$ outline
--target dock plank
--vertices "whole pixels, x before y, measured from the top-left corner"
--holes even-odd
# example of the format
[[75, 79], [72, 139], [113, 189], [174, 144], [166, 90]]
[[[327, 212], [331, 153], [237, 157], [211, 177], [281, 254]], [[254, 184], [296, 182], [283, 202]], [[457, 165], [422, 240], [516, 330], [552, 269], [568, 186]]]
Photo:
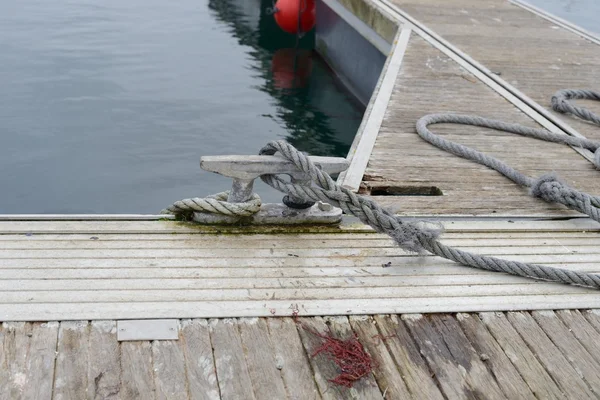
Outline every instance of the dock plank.
[[511, 324], [503, 313], [481, 313], [479, 316], [481, 320], [528, 385], [535, 396], [539, 398], [558, 399], [564, 398], [564, 394], [540, 362], [524, 340]]
[[[581, 314], [574, 318], [568, 313], [578, 315], [576, 310], [560, 312], [537, 312], [517, 320], [519, 313], [396, 315], [317, 317], [219, 320], [182, 320], [179, 340], [117, 342], [115, 335], [115, 321], [75, 321], [40, 323], [6, 322], [0, 329], [0, 377], [3, 387], [1, 398], [50, 398], [54, 384], [54, 398], [96, 398], [151, 399], [156, 397], [212, 399], [229, 398], [287, 398], [291, 399], [386, 398], [442, 399], [441, 387], [446, 398], [585, 398], [581, 394], [595, 397], [596, 391], [585, 391], [585, 385], [595, 386], [593, 379], [600, 369], [592, 354], [580, 344], [583, 330], [588, 335], [600, 334]], [[338, 338], [356, 337], [374, 358], [376, 370], [349, 389], [328, 381], [340, 372], [328, 357], [311, 356], [323, 340], [313, 332], [323, 332]], [[223, 386], [237, 379], [246, 383], [235, 388]], [[566, 350], [573, 351], [572, 357], [563, 357]], [[568, 329], [570, 325], [579, 326], [578, 331]]]
[[89, 348], [90, 328], [88, 321], [66, 321], [61, 323], [58, 333], [58, 340], [55, 376], [53, 398], [58, 400], [69, 399], [83, 399], [87, 397], [88, 385]]
[[578, 374], [583, 379], [596, 395], [600, 395], [600, 365], [572, 333], [572, 330], [566, 327], [556, 314], [552, 311], [534, 311], [530, 313], [537, 323], [570, 363]]
[[583, 314], [591, 325], [599, 332], [600, 332], [600, 310], [596, 309], [592, 310], [587, 310], [583, 312]]
[[152, 344], [148, 341], [128, 341], [120, 343], [121, 353], [121, 398], [146, 400], [147, 399], [156, 399], [156, 389], [153, 369], [152, 350]]
[[481, 358], [494, 376], [498, 384], [508, 399], [526, 399], [534, 397], [529, 387], [500, 346], [486, 328], [481, 321], [476, 315], [462, 313], [455, 316], [465, 334]]
[[[360, 380], [355, 383], [352, 388], [356, 392], [352, 394], [359, 398], [378, 399], [383, 399], [383, 394], [387, 387], [379, 387], [373, 371]], [[338, 316], [336, 317], [327, 317], [326, 320], [329, 326], [329, 330], [335, 338], [342, 340], [348, 340], [355, 339], [356, 335], [351, 326], [347, 317], [345, 316]]]
[[381, 337], [386, 338], [385, 343], [395, 362], [395, 366], [400, 372], [406, 384], [414, 399], [426, 398], [438, 400], [444, 398], [436, 382], [433, 378], [433, 374], [422, 355], [417, 345], [408, 330], [399, 317], [392, 315], [389, 317], [378, 315], [374, 317]]
[[558, 310], [554, 312], [568, 328], [571, 333], [576, 337], [589, 354], [593, 356], [597, 362], [600, 362], [600, 346], [598, 345], [600, 342], [600, 334], [585, 318], [579, 310]]
[[211, 342], [213, 347], [214, 357], [220, 391], [221, 395], [223, 399], [256, 399], [246, 361], [244, 349], [242, 343], [238, 326], [238, 322], [234, 319], [230, 319], [218, 320], [214, 319], [209, 321], [211, 333]]
[[9, 322], [2, 322], [0, 339], [2, 339], [2, 344], [0, 358], [1, 363], [0, 374], [0, 383], [3, 390], [0, 390], [0, 399], [7, 400], [20, 397], [26, 389], [27, 379], [27, 362], [30, 346], [32, 331], [32, 324], [21, 322]]
[[[54, 382], [55, 363], [57, 351], [58, 332], [59, 326], [57, 321], [45, 323], [33, 323], [32, 326], [30, 347], [27, 359], [27, 383], [22, 393], [22, 399], [41, 400], [52, 398], [52, 390]], [[0, 387], [4, 387], [0, 381]], [[3, 365], [1, 361], [0, 359], [0, 365]]]
[[314, 318], [298, 318], [299, 326], [298, 330], [305, 350], [308, 355], [316, 383], [320, 392], [321, 397], [325, 400], [344, 399], [350, 399], [355, 396], [351, 393], [349, 389], [332, 384], [329, 380], [335, 378], [339, 373], [335, 364], [325, 354], [314, 355], [315, 351], [322, 345], [322, 339], [316, 334], [325, 334], [330, 332], [329, 328], [326, 324], [324, 319], [320, 317]]
[[208, 325], [208, 321], [204, 319], [189, 319], [181, 321], [181, 337], [185, 360], [186, 377], [189, 389], [190, 398], [193, 400], [218, 400], [220, 397], [214, 360]]
[[185, 368], [184, 353], [181, 345], [181, 341], [171, 340], [157, 340], [152, 343], [152, 348], [154, 375], [157, 399], [162, 400], [185, 400], [189, 399]]
[[537, 324], [531, 315], [521, 312], [511, 312], [507, 314], [507, 318], [513, 326], [532, 350], [545, 368], [565, 393], [579, 399], [595, 398], [596, 397], [588, 386], [557, 347]]
[[[561, 285], [466, 267], [438, 257], [408, 253], [395, 246], [387, 236], [340, 228], [341, 233], [317, 233], [321, 239], [309, 239], [310, 233], [293, 234], [277, 233], [264, 235], [264, 240], [239, 240], [253, 235], [190, 234], [187, 229], [179, 230], [177, 223], [170, 222], [183, 240], [166, 239], [165, 233], [107, 233], [107, 240], [98, 232], [87, 237], [76, 230], [72, 241], [69, 234], [44, 233], [30, 236], [9, 234], [0, 241], [0, 320], [71, 320], [165, 318], [201, 318], [290, 316], [290, 304], [302, 304], [302, 315], [354, 315], [374, 313], [463, 312], [531, 309], [600, 308], [600, 300], [594, 290], [570, 285]], [[444, 220], [446, 232], [441, 240], [462, 250], [514, 260], [600, 274], [600, 226], [596, 221], [580, 218], [562, 221], [547, 220], [531, 221], [517, 219], [475, 220]], [[126, 229], [127, 221], [118, 221], [125, 231], [135, 232], [140, 221], [131, 221], [131, 227]], [[29, 224], [37, 225], [39, 221], [17, 221], [23, 229]], [[87, 221], [101, 230], [106, 221]], [[70, 221], [56, 221], [59, 226]], [[15, 222], [2, 221], [1, 226]]]
[[419, 348], [419, 352], [423, 355], [442, 390], [446, 397], [458, 399], [475, 399], [478, 394], [473, 392], [463, 375], [462, 371], [453, 362], [453, 358], [451, 353], [445, 344], [442, 338], [430, 322], [426, 321], [424, 316], [419, 314], [413, 315], [403, 315], [403, 320], [406, 324]]
[[119, 345], [117, 339], [117, 330], [116, 321], [112, 320], [106, 321], [92, 321], [90, 325], [89, 341], [88, 364], [88, 398], [96, 400], [105, 399], [118, 399], [121, 388], [121, 365]]
[[431, 315], [425, 316], [416, 314], [403, 316], [404, 321], [413, 335], [421, 351], [425, 356], [430, 368], [435, 372], [437, 380], [447, 396], [453, 398], [481, 398], [485, 392], [485, 398], [496, 399], [506, 398], [498, 386], [494, 378], [490, 374], [462, 332], [456, 320], [446, 315]]
[[256, 397], [259, 399], [264, 398], [279, 398], [283, 399], [287, 397], [281, 374], [278, 368], [277, 362], [271, 349], [273, 348], [268, 332], [266, 320], [257, 318], [245, 318], [239, 320], [239, 324], [240, 334], [245, 351], [246, 357], [246, 362]]
[[360, 317], [350, 317], [350, 323], [359, 340], [372, 357], [376, 366], [373, 373], [378, 385], [381, 389], [384, 399], [403, 399], [412, 398], [410, 393], [399, 370], [396, 366], [392, 357], [386, 347], [385, 343], [389, 338], [381, 335], [378, 330], [375, 320], [369, 317], [362, 316]]
[[281, 373], [286, 389], [288, 398], [292, 400], [316, 400], [321, 399], [321, 397], [314, 378], [308, 358], [301, 341], [296, 324], [291, 318], [268, 318], [267, 323], [275, 357], [275, 361], [281, 369]]

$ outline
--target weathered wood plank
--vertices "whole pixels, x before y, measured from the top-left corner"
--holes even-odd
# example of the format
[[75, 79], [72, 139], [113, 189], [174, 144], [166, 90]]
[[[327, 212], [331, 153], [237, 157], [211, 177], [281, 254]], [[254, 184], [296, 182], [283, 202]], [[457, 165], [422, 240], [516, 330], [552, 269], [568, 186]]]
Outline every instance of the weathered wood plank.
[[256, 397], [252, 388], [252, 383], [247, 366], [239, 331], [237, 321], [233, 319], [226, 319], [222, 320], [212, 320], [209, 322], [210, 326], [211, 337], [218, 380], [221, 395], [223, 399], [255, 399]]
[[456, 317], [465, 334], [481, 358], [492, 373], [501, 389], [508, 399], [526, 399], [534, 397], [529, 387], [509, 359], [502, 349], [477, 316], [472, 314], [460, 313]]
[[[372, 371], [371, 373], [364, 377], [353, 385], [352, 389], [355, 390], [359, 398], [378, 399], [383, 399], [383, 392], [385, 392], [386, 387], [380, 388]], [[337, 317], [327, 317], [326, 320], [329, 324], [330, 332], [337, 338], [343, 340], [349, 340], [355, 338], [355, 333], [352, 329], [347, 317], [343, 316], [339, 316]]]
[[[56, 303], [53, 309], [49, 309], [47, 304], [38, 304], [0, 305], [0, 319], [17, 321], [23, 319], [36, 321], [87, 318], [91, 319], [186, 318], [217, 318], [289, 316], [290, 300], [246, 300], [219, 302], [206, 301], [166, 302], [136, 302], [116, 303], [104, 302], [75, 304]], [[360, 299], [306, 300], [299, 302], [302, 315], [311, 316], [322, 315], [358, 315], [386, 313], [469, 312], [507, 310], [540, 310], [555, 309], [600, 308], [600, 300], [598, 293], [537, 296], [483, 296], [474, 298], [464, 297], [426, 297], [414, 298], [409, 301], [403, 298]]]
[[583, 314], [591, 325], [599, 332], [600, 332], [600, 310], [594, 309], [595, 310], [591, 310], [583, 311]]
[[[70, 234], [82, 234], [89, 233], [90, 237], [105, 234], [168, 234], [175, 233], [207, 235], [213, 238], [215, 233], [213, 228], [175, 222], [103, 221], [88, 222], [84, 221], [50, 221], [42, 222], [9, 221], [0, 223], [0, 234], [5, 235]], [[600, 230], [596, 222], [587, 218], [574, 218], [567, 220], [499, 220], [495, 219], [476, 221], [462, 219], [457, 214], [453, 219], [443, 221], [444, 228], [449, 232], [464, 231], [472, 232], [487, 231], [491, 232], [508, 231], [534, 231], [547, 230], [578, 231], [587, 230], [596, 231]], [[298, 233], [294, 227], [287, 227], [283, 229], [258, 227], [242, 229], [224, 227], [219, 230], [232, 234], [265, 233], [274, 234], [281, 234], [289, 238]], [[309, 233], [327, 233], [331, 234], [340, 233], [346, 234], [355, 232], [357, 233], [374, 232], [369, 226], [357, 224], [345, 224], [340, 227], [316, 228]], [[555, 160], [549, 160], [551, 166]], [[417, 196], [423, 200], [424, 196]], [[440, 201], [437, 195], [435, 200]]]
[[116, 321], [109, 320], [105, 321], [92, 321], [90, 325], [89, 340], [88, 365], [88, 388], [87, 390], [88, 398], [96, 400], [105, 399], [117, 399], [121, 390], [121, 362], [119, 345], [117, 341]]
[[88, 385], [88, 370], [90, 327], [88, 321], [67, 321], [61, 322], [58, 334], [58, 340], [55, 377], [53, 394], [53, 398], [58, 400], [67, 399], [83, 399], [87, 397]]
[[373, 372], [375, 378], [384, 398], [389, 399], [411, 398], [411, 394], [405, 384], [401, 374], [387, 348], [385, 342], [388, 338], [381, 335], [378, 330], [375, 320], [370, 317], [361, 316], [349, 318], [351, 326], [357, 337], [371, 356], [372, 356], [376, 367]]
[[6, 393], [0, 393], [0, 399], [3, 400], [7, 399], [8, 393], [10, 391], [6, 389], [10, 387], [10, 379], [9, 364], [7, 358], [8, 351], [9, 345], [9, 338], [7, 338], [8, 323], [2, 323], [0, 326], [0, 387], [4, 388]]
[[121, 350], [121, 388], [120, 397], [123, 399], [138, 399], [142, 400], [151, 399], [156, 399], [156, 392], [153, 368], [152, 351], [152, 346], [150, 342], [146, 341], [132, 341], [130, 342], [123, 342], [120, 344]]
[[0, 390], [0, 399], [5, 400], [18, 398], [22, 395], [26, 388], [27, 380], [27, 362], [31, 340], [32, 326], [30, 323], [17, 322], [3, 322], [0, 337], [2, 341], [0, 356], [0, 382], [2, 390]]
[[309, 362], [308, 358], [301, 341], [295, 322], [290, 318], [268, 318], [267, 323], [276, 363], [277, 368], [281, 369], [281, 375], [283, 379], [287, 393], [288, 398], [292, 400], [314, 400], [321, 399]]
[[533, 318], [573, 367], [578, 374], [583, 379], [596, 395], [600, 395], [600, 365], [594, 358], [581, 344], [572, 333], [570, 329], [566, 327], [553, 311], [535, 311], [531, 313]]
[[322, 340], [317, 334], [323, 334], [330, 333], [329, 329], [322, 317], [315, 318], [299, 318], [298, 330], [304, 347], [308, 356], [318, 388], [323, 399], [349, 399], [353, 397], [350, 389], [344, 388], [329, 382], [330, 379], [334, 379], [339, 373], [335, 364], [324, 354], [314, 355], [314, 352], [322, 345]]
[[185, 360], [185, 368], [190, 397], [193, 400], [219, 400], [220, 397], [208, 325], [208, 320], [193, 319], [195, 320], [181, 320], [181, 338]]
[[560, 399], [564, 398], [564, 394], [554, 381], [535, 355], [530, 349], [527, 344], [511, 324], [503, 313], [483, 313], [479, 315], [482, 321], [501, 347], [506, 355], [517, 369], [534, 394], [539, 398], [545, 398]]
[[272, 351], [272, 345], [269, 336], [266, 322], [264, 319], [252, 318], [240, 319], [238, 324], [242, 341], [246, 356], [246, 362], [254, 391], [257, 398], [286, 398], [286, 392], [277, 362]]
[[255, 289], [223, 289], [205, 290], [201, 289], [185, 290], [168, 290], [146, 289], [142, 292], [134, 290], [129, 291], [121, 290], [99, 291], [93, 289], [61, 292], [41, 291], [6, 292], [0, 304], [41, 303], [81, 303], [114, 302], [123, 303], [173, 301], [216, 301], [269, 300], [273, 298], [280, 300], [301, 301], [307, 298], [314, 300], [365, 299], [409, 299], [440, 296], [449, 297], [474, 297], [536, 295], [563, 295], [587, 293], [592, 290], [582, 290], [576, 287], [564, 288], [558, 285], [530, 283], [515, 284], [487, 284], [488, 290], [485, 282], [475, 281], [471, 284], [461, 285], [436, 286], [434, 281], [431, 285], [399, 285], [394, 287], [386, 286], [379, 287], [367, 286], [360, 288], [312, 288], [280, 289], [275, 288]]
[[585, 318], [579, 310], [558, 310], [554, 312], [568, 328], [571, 333], [575, 336], [591, 356], [592, 355], [598, 363], [600, 361], [600, 346], [598, 345], [600, 342], [600, 334]]
[[[48, 249], [29, 249], [25, 252], [18, 249], [9, 249], [1, 251], [4, 259], [35, 259], [58, 258], [66, 260], [70, 259], [89, 258], [93, 259], [106, 258], [176, 258], [192, 258], [196, 257], [237, 259], [242, 258], [287, 258], [291, 257], [314, 258], [331, 257], [334, 250], [330, 248], [296, 249], [249, 249], [244, 252], [234, 249], [188, 249]], [[501, 255], [562, 254], [582, 253], [587, 254], [600, 254], [599, 247], [593, 244], [584, 246], [578, 245], [563, 246], [547, 245], [539, 245], [534, 248], [530, 246], [484, 247], [477, 247], [459, 246], [462, 250], [494, 255]], [[335, 249], [335, 255], [340, 257], [409, 256], [407, 252], [397, 247], [390, 247], [372, 248], [368, 246], [362, 248], [349, 248]]]
[[594, 398], [595, 396], [588, 386], [574, 369], [569, 362], [541, 328], [537, 324], [531, 315], [521, 312], [509, 312], [506, 317], [533, 351], [545, 368], [565, 393], [568, 397], [572, 397], [580, 399], [589, 398]]
[[152, 342], [152, 349], [154, 376], [156, 391], [156, 396], [158, 400], [180, 399], [185, 400], [189, 399], [188, 389], [186, 379], [184, 355], [183, 349], [180, 341], [170, 340], [156, 340]]
[[[145, 234], [98, 234], [94, 236], [87, 234], [70, 233], [72, 234], [52, 234], [30, 235], [20, 234], [16, 235], [6, 234], [0, 234], [0, 245], [9, 246], [11, 242], [30, 243], [43, 247], [42, 243], [46, 242], [55, 243], [81, 243], [92, 242], [103, 244], [125, 242], [150, 242], [161, 243], [168, 242], [199, 243], [210, 242], [231, 244], [232, 235], [206, 234], [163, 234], [159, 233]], [[296, 234], [257, 234], [245, 235], [244, 242], [251, 246], [257, 246], [264, 245], [268, 247], [276, 246], [283, 242], [290, 246], [294, 245], [302, 247], [303, 243], [323, 241], [327, 243], [333, 242], [348, 243], [349, 238], [362, 244], [362, 240], [371, 242], [382, 241], [390, 241], [389, 236], [371, 231], [349, 233], [342, 231], [335, 233], [322, 234], [318, 233]], [[538, 231], [504, 230], [502, 235], [498, 235], [498, 231], [479, 231], [473, 232], [452, 230], [444, 232], [444, 238], [460, 241], [485, 238], [494, 240], [515, 239], [564, 238], [587, 238], [591, 233], [584, 230], [563, 230], [551, 229], [544, 232]], [[534, 225], [539, 221], [531, 221]]]
[[[27, 360], [26, 372], [27, 376], [27, 383], [22, 393], [22, 399], [40, 400], [52, 398], [52, 389], [54, 382], [54, 376], [57, 345], [58, 331], [59, 326], [58, 322], [50, 322], [46, 323], [32, 323], [31, 338]], [[4, 387], [1, 383], [0, 378], [0, 387]], [[0, 359], [0, 365], [3, 365], [1, 361]]]
[[414, 399], [425, 398], [435, 400], [443, 399], [444, 398], [438, 387], [426, 362], [422, 357], [418, 348], [406, 327], [396, 315], [388, 316], [376, 315], [374, 318], [377, 324], [381, 337], [386, 338], [385, 343], [392, 357], [406, 384]]
[[[237, 241], [225, 240], [221, 241], [197, 240], [140, 240], [125, 236], [122, 240], [96, 240], [92, 241], [74, 240], [37, 240], [33, 241], [17, 240], [0, 240], [0, 250], [47, 250], [103, 250], [112, 249], [116, 250], [165, 249], [253, 249], [261, 248], [268, 249], [288, 250], [318, 248], [337, 249], [362, 247], [369, 248], [397, 248], [398, 246], [388, 236], [370, 239], [351, 238], [343, 239], [287, 240], [281, 239], [269, 241], [259, 241], [251, 240]], [[600, 245], [600, 235], [581, 237], [568, 237], [553, 239], [551, 232], [548, 237], [540, 236], [528, 239], [518, 238], [506, 238], [501, 235], [494, 237], [486, 237], [482, 235], [476, 238], [454, 238], [450, 235], [443, 235], [444, 243], [454, 246], [482, 248], [493, 247], [516, 247], [561, 245], [563, 246], [588, 247]], [[480, 241], [485, 238], [485, 242]]]
[[[101, 290], [186, 290], [247, 289], [279, 289], [328, 288], [357, 289], [369, 287], [394, 287], [413, 286], [436, 287], [474, 285], [506, 285], [515, 284], [539, 286], [546, 289], [545, 294], [592, 294], [592, 290], [575, 286], [551, 284], [508, 274], [491, 272], [487, 274], [475, 275], [446, 275], [442, 274], [435, 276], [401, 275], [348, 277], [320, 277], [316, 279], [310, 277], [290, 278], [266, 278], [254, 280], [229, 278], [195, 279], [142, 279], [138, 278], [124, 279], [61, 279], [51, 280], [39, 279], [17, 280], [0, 280], [0, 291], [5, 293], [24, 291], [45, 291], [58, 290], [62, 291]], [[517, 286], [512, 294], [519, 295]], [[512, 289], [506, 287], [498, 290], [504, 289], [510, 293]], [[452, 297], [452, 291], [447, 294]], [[426, 295], [426, 291], [421, 294]]]
[[[463, 373], [454, 362], [452, 355], [438, 332], [434, 328], [430, 322], [425, 319], [428, 317], [418, 314], [411, 315], [405, 314], [402, 319], [409, 329], [422, 354], [427, 362], [437, 381], [445, 395], [449, 398], [464, 399], [475, 399], [479, 394], [473, 391], [468, 382], [464, 378]], [[464, 371], [466, 367], [462, 366]]]
[[[411, 331], [421, 350], [425, 355], [431, 369], [436, 371], [438, 381], [449, 397], [455, 395], [465, 398], [478, 398], [482, 396], [489, 398], [505, 398], [496, 381], [489, 373], [487, 369], [460, 328], [453, 316], [432, 314], [427, 316], [407, 315], [403, 319]], [[454, 378], [464, 374], [464, 381], [460, 383], [454, 382]]]

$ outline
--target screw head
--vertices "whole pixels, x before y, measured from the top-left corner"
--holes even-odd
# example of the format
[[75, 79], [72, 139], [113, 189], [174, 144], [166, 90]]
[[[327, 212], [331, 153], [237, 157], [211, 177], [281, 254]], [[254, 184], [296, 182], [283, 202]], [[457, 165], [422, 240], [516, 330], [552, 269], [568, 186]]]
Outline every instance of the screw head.
[[322, 202], [318, 202], [318, 206], [321, 211], [331, 211], [333, 208], [334, 207], [330, 204]]

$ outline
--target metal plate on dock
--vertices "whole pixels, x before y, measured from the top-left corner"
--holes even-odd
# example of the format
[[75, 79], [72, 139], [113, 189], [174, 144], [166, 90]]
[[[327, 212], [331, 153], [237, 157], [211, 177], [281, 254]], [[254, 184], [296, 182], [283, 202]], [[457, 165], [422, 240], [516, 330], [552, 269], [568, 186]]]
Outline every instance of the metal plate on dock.
[[178, 319], [145, 319], [143, 320], [127, 320], [117, 321], [117, 341], [159, 340], [178, 340]]

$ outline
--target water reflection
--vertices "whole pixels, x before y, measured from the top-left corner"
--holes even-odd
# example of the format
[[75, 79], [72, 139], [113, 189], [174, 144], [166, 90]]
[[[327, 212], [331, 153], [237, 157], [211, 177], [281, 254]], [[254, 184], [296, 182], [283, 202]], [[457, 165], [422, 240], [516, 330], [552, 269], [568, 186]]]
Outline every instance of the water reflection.
[[314, 51], [315, 35], [313, 30], [299, 40], [295, 36], [284, 33], [277, 25], [273, 17], [267, 11], [272, 5], [271, 0], [211, 0], [208, 7], [215, 12], [215, 17], [229, 26], [232, 34], [242, 45], [249, 46], [248, 54], [253, 59], [250, 65], [256, 76], [262, 78], [263, 84], [255, 87], [270, 95], [276, 103], [276, 115], [265, 115], [285, 126], [287, 133], [286, 139], [295, 146], [314, 155], [331, 155], [346, 156], [361, 120], [364, 109], [339, 86], [330, 70]]

